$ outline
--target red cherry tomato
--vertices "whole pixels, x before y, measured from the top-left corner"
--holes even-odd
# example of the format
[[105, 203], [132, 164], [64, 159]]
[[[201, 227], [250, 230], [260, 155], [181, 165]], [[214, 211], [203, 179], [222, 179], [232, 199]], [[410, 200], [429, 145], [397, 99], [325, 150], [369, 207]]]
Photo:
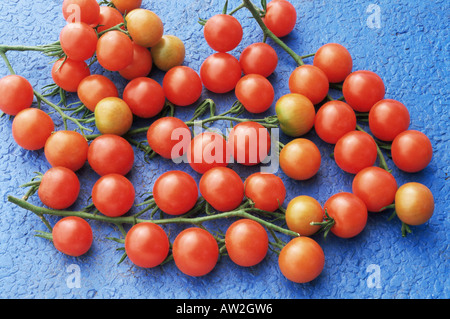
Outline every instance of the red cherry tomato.
[[242, 122], [234, 126], [231, 130], [228, 136], [228, 143], [231, 154], [238, 163], [249, 166], [258, 164], [266, 158], [270, 151], [271, 145], [271, 138], [268, 130], [263, 126], [256, 122], [248, 121], [246, 122]]
[[433, 154], [433, 148], [430, 139], [422, 132], [415, 130], [406, 130], [396, 136], [391, 146], [391, 153], [394, 164], [400, 169], [406, 172], [413, 173], [423, 170], [431, 161]]
[[122, 137], [112, 134], [103, 134], [94, 139], [89, 146], [87, 158], [90, 166], [95, 172], [101, 176], [114, 173], [122, 175], [125, 175], [132, 169], [134, 161], [134, 151], [129, 142]]
[[123, 99], [130, 108], [133, 114], [142, 118], [151, 118], [159, 114], [162, 110], [165, 104], [165, 97], [163, 87], [156, 81], [147, 77], [139, 77], [130, 81], [126, 86], [123, 92]]
[[395, 196], [395, 209], [397, 217], [405, 224], [415, 226], [424, 224], [432, 217], [435, 206], [433, 194], [429, 188], [422, 184], [415, 182], [410, 182], [400, 186]]
[[175, 66], [168, 71], [164, 77], [163, 82], [163, 86], [164, 92], [168, 100], [174, 104], [180, 106], [185, 106], [193, 104], [200, 98], [203, 87], [200, 77], [195, 70], [186, 66]]
[[19, 75], [8, 75], [0, 79], [0, 110], [9, 115], [17, 115], [21, 111], [31, 106], [33, 101], [34, 95], [33, 88], [27, 79]]
[[277, 100], [275, 107], [276, 114], [279, 121], [281, 130], [287, 135], [293, 137], [299, 137], [309, 132], [314, 127], [314, 120], [316, 115], [314, 106], [310, 100], [303, 95], [295, 93], [290, 93], [284, 95]]
[[51, 73], [53, 81], [62, 89], [68, 92], [77, 92], [79, 85], [83, 79], [90, 75], [90, 70], [87, 64], [83, 61], [73, 61], [75, 60], [61, 58], [57, 61], [53, 65]]
[[203, 276], [211, 272], [217, 264], [219, 253], [218, 245], [214, 237], [207, 231], [203, 229], [195, 227], [191, 227], [184, 230], [178, 234], [173, 243], [173, 249], [172, 247], [174, 262], [179, 270], [186, 275], [196, 277]]
[[86, 220], [76, 216], [69, 216], [61, 219], [55, 224], [52, 230], [52, 240], [54, 245], [57, 250], [67, 255], [75, 257], [81, 256], [88, 252], [92, 245], [93, 239], [93, 235], [92, 228]]
[[108, 32], [104, 34], [98, 39], [96, 51], [97, 58], [98, 62], [101, 66], [107, 70], [112, 71], [119, 71], [125, 68], [133, 62], [133, 57], [134, 53], [133, 44], [132, 40], [125, 34], [120, 31], [113, 30]]
[[353, 61], [351, 56], [349, 52], [345, 47], [340, 44], [336, 43], [327, 43], [318, 49], [314, 56], [313, 65], [321, 69], [326, 75], [330, 83], [339, 83], [345, 80], [347, 76], [351, 73], [353, 66]]
[[70, 169], [63, 167], [53, 167], [48, 170], [45, 173], [42, 177], [38, 190], [38, 195], [42, 203], [50, 208], [59, 210], [68, 208], [75, 203], [79, 195], [80, 187], [80, 183], [76, 174]]
[[89, 25], [96, 25], [99, 20], [100, 8], [98, 3], [94, 0], [64, 0], [62, 6], [62, 10], [64, 19], [69, 23], [76, 22], [83, 22]]
[[233, 262], [240, 266], [249, 267], [259, 264], [266, 256], [268, 249], [268, 236], [266, 231], [262, 225], [255, 221], [250, 219], [241, 219], [231, 224], [228, 228], [225, 235], [225, 243], [228, 255]]
[[286, 195], [286, 188], [281, 178], [271, 173], [266, 173], [256, 172], [247, 177], [244, 184], [245, 188], [245, 196], [253, 202], [255, 208], [272, 212], [278, 209], [284, 202]]
[[231, 169], [226, 167], [214, 167], [204, 173], [200, 180], [199, 184], [200, 192], [203, 197], [215, 210], [222, 211], [230, 211], [235, 209], [242, 203], [244, 196], [244, 184], [239, 175]]
[[273, 87], [269, 80], [265, 77], [261, 75], [257, 74], [249, 74], [242, 77], [237, 83], [235, 89], [235, 93], [237, 98], [243, 105], [246, 110], [251, 113], [261, 113], [267, 111], [271, 106], [273, 102], [275, 96], [275, 92]]
[[232, 50], [238, 46], [242, 39], [243, 35], [243, 30], [241, 25], [239, 21], [234, 17], [230, 15], [226, 14], [217, 14], [210, 18], [209, 18], [204, 26], [204, 37], [209, 46], [214, 50], [220, 52], [227, 52]]
[[375, 137], [383, 141], [393, 141], [398, 134], [408, 129], [410, 122], [410, 117], [409, 112], [405, 105], [398, 101], [390, 99], [383, 99], [375, 104], [371, 109], [369, 113], [369, 126], [372, 133]]
[[289, 88], [291, 93], [296, 93], [301, 94], [305, 96], [310, 99], [313, 104], [317, 104], [324, 100], [328, 93], [329, 89], [329, 84], [328, 79], [326, 75], [322, 70], [317, 67], [313, 65], [303, 65], [296, 68], [291, 74], [289, 78]]
[[68, 168], [74, 171], [79, 170], [86, 163], [88, 150], [89, 146], [85, 138], [79, 133], [75, 131], [65, 130], [54, 132], [48, 139], [45, 144], [44, 149], [45, 156], [47, 160], [52, 167], [60, 166]]
[[167, 234], [164, 231], [160, 226], [150, 222], [143, 222], [133, 226], [127, 233], [125, 240], [125, 251], [129, 259], [137, 266], [145, 268], [152, 268], [161, 264], [166, 258], [169, 252], [170, 245]]
[[323, 209], [319, 202], [314, 198], [310, 196], [306, 195], [301, 195], [292, 199], [287, 206], [285, 214], [286, 224], [289, 229], [297, 233], [301, 236], [311, 236], [316, 233], [317, 233], [320, 228], [320, 225], [311, 225], [311, 223], [317, 223], [323, 221]]
[[324, 209], [330, 217], [334, 220], [334, 225], [329, 229], [332, 233], [341, 238], [351, 238], [356, 236], [362, 232], [366, 226], [368, 215], [367, 209], [363, 201], [354, 194], [346, 192], [342, 192], [334, 195], [329, 198], [324, 205]]
[[334, 148], [334, 158], [338, 166], [347, 173], [355, 174], [364, 168], [371, 166], [373, 166], [377, 158], [377, 145], [373, 138], [367, 133], [360, 131], [354, 131], [347, 133], [339, 139]]
[[220, 166], [224, 167], [228, 165], [229, 158], [226, 141], [222, 135], [212, 132], [203, 132], [193, 138], [187, 151], [187, 158], [190, 166], [197, 172], [201, 174], [214, 167]]
[[271, 75], [275, 70], [277, 66], [278, 62], [278, 56], [276, 52], [273, 47], [266, 43], [260, 42], [251, 44], [244, 49], [240, 55], [239, 61], [244, 74], [258, 74], [267, 77]]
[[111, 0], [112, 4], [113, 3], [117, 10], [118, 10], [123, 14], [130, 12], [135, 9], [140, 8], [142, 4], [142, 0]]
[[[115, 8], [107, 6], [100, 6], [99, 18], [97, 30], [99, 33], [111, 28], [124, 22], [124, 19], [121, 13]], [[123, 26], [122, 29], [126, 29]]]
[[122, 175], [112, 173], [114, 174], [108, 174], [100, 177], [94, 185], [92, 191], [92, 200], [95, 207], [103, 214], [109, 217], [118, 217], [123, 215], [131, 209], [134, 203], [135, 197], [135, 190], [133, 185], [127, 178]]
[[155, 182], [153, 188], [153, 196], [156, 204], [160, 209], [162, 211], [170, 215], [180, 215], [186, 213], [194, 207], [198, 199], [198, 189], [197, 184], [193, 177], [182, 171], [174, 170], [163, 173]]
[[268, 29], [278, 37], [283, 37], [289, 34], [294, 28], [296, 24], [297, 16], [296, 10], [294, 6], [289, 2], [284, 0], [277, 0], [271, 1], [267, 4], [267, 9], [263, 20]]
[[84, 78], [79, 84], [77, 89], [77, 93], [80, 100], [90, 111], [94, 112], [97, 104], [103, 99], [109, 97], [118, 97], [119, 93], [117, 88], [114, 83], [110, 79], [105, 76], [98, 74], [94, 74]]
[[281, 273], [289, 280], [296, 283], [305, 283], [310, 282], [317, 278], [322, 273], [325, 262], [325, 258], [323, 250], [319, 244], [314, 240], [308, 237], [296, 237], [290, 241], [281, 251], [278, 258], [278, 262]]
[[119, 74], [124, 78], [128, 80], [132, 80], [139, 77], [147, 77], [152, 69], [153, 61], [150, 50], [147, 48], [140, 46], [133, 42], [132, 47], [133, 45], [133, 59], [131, 63], [123, 69], [119, 70]]
[[67, 56], [69, 58], [76, 61], [83, 61], [89, 59], [95, 54], [98, 39], [97, 34], [93, 28], [85, 23], [81, 22], [77, 22], [75, 23], [70, 23], [65, 25], [61, 31], [59, 36], [61, 48]]
[[324, 141], [331, 144], [335, 144], [341, 137], [347, 133], [355, 130], [356, 126], [356, 115], [353, 109], [347, 104], [341, 101], [335, 100], [336, 101], [331, 101], [324, 104], [319, 108], [315, 117], [314, 127], [318, 136]]
[[49, 115], [40, 109], [32, 108], [27, 108], [18, 113], [15, 117], [12, 124], [12, 134], [16, 143], [23, 148], [29, 150], [37, 150], [44, 147], [47, 139], [48, 139], [54, 130], [54, 123]]
[[279, 157], [280, 166], [284, 173], [289, 177], [295, 180], [306, 180], [311, 178], [317, 174], [321, 164], [321, 156], [320, 151], [316, 145], [316, 144], [309, 140], [304, 138], [297, 138], [286, 144], [282, 149], [280, 153], [280, 159]]
[[211, 55], [202, 63], [200, 70], [200, 76], [204, 86], [209, 90], [215, 93], [226, 93], [234, 89], [241, 76], [242, 72], [239, 61], [233, 56], [227, 53], [218, 52]]
[[359, 71], [352, 72], [345, 80], [343, 84], [343, 90], [342, 88], [343, 95], [346, 101], [355, 111], [362, 112], [369, 112], [373, 105], [384, 98], [385, 92], [385, 88], [384, 83], [380, 76], [371, 71], [363, 70], [357, 70]]
[[370, 212], [378, 212], [383, 208], [393, 203], [398, 186], [396, 181], [392, 174], [385, 170], [379, 167], [372, 166], [363, 169], [356, 174], [352, 183], [352, 191], [357, 197], [361, 198]]
[[147, 140], [151, 149], [161, 156], [168, 159], [174, 159], [183, 156], [187, 151], [190, 145], [192, 137], [191, 131], [190, 131], [188, 126], [180, 119], [173, 117], [163, 117], [158, 119], [151, 124], [147, 132]]

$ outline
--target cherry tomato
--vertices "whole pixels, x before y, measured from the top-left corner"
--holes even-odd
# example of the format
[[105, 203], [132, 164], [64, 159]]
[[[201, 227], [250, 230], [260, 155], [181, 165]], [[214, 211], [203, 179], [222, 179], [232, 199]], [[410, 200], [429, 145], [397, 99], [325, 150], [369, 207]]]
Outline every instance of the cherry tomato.
[[153, 188], [153, 194], [155, 202], [160, 209], [162, 211], [170, 215], [180, 215], [186, 213], [194, 207], [198, 199], [198, 189], [197, 184], [193, 177], [183, 171], [174, 170], [163, 173], [155, 182]]
[[75, 131], [66, 130], [62, 130], [54, 133], [48, 138], [45, 144], [44, 149], [45, 156], [47, 160], [52, 167], [60, 166], [68, 168], [74, 171], [78, 170], [86, 164], [88, 150], [89, 146], [85, 138], [79, 133]]
[[329, 82], [327, 77], [325, 73], [319, 68], [313, 65], [303, 65], [296, 68], [291, 74], [289, 78], [289, 88], [291, 93], [296, 93], [301, 94], [307, 97], [313, 104], [317, 104], [324, 100], [328, 93], [329, 89]]
[[309, 132], [313, 127], [316, 114], [314, 105], [312, 103], [308, 98], [300, 94], [294, 93], [290, 93], [284, 95], [277, 100], [275, 107], [275, 109], [281, 130], [287, 135], [293, 137], [299, 137]]
[[347, 133], [355, 130], [357, 121], [355, 112], [349, 105], [341, 101], [336, 100], [327, 102], [320, 107], [315, 117], [314, 127], [317, 134], [325, 143], [336, 144], [341, 137]]
[[369, 212], [378, 212], [383, 208], [393, 203], [398, 186], [396, 181], [392, 174], [385, 170], [379, 167], [372, 166], [363, 169], [356, 174], [352, 183], [352, 192], [361, 199], [362, 199], [366, 206]]
[[255, 208], [272, 212], [278, 209], [284, 202], [286, 195], [286, 188], [281, 178], [271, 173], [266, 173], [256, 172], [247, 177], [244, 184], [245, 188], [245, 196], [253, 202]]
[[75, 203], [79, 195], [80, 187], [80, 183], [76, 174], [68, 168], [56, 166], [58, 167], [53, 167], [46, 171], [41, 180], [38, 190], [38, 195], [42, 203], [50, 208], [59, 210], [68, 208]]
[[9, 115], [17, 115], [21, 111], [27, 108], [31, 107], [33, 101], [34, 95], [33, 88], [27, 79], [19, 75], [8, 75], [0, 79], [0, 110]]
[[172, 35], [163, 35], [159, 42], [151, 48], [151, 54], [154, 63], [157, 68], [163, 71], [167, 71], [176, 66], [180, 66], [184, 62], [185, 56], [185, 46], [182, 40], [176, 36]]
[[174, 262], [179, 270], [186, 275], [196, 277], [203, 276], [211, 272], [217, 263], [219, 255], [218, 245], [214, 237], [207, 231], [203, 229], [195, 227], [191, 227], [184, 230], [178, 234], [173, 243], [173, 249], [172, 247]]
[[49, 115], [40, 109], [32, 108], [27, 108], [18, 113], [15, 117], [12, 123], [12, 134], [16, 143], [23, 148], [29, 150], [37, 150], [43, 148], [48, 138], [54, 130], [54, 123]]
[[244, 74], [258, 74], [267, 77], [271, 75], [275, 70], [277, 66], [278, 62], [278, 56], [276, 52], [273, 47], [266, 43], [260, 42], [251, 44], [244, 49], [240, 55], [239, 60], [242, 69]]
[[268, 2], [266, 12], [263, 20], [268, 29], [278, 37], [283, 37], [289, 34], [294, 28], [296, 24], [297, 16], [296, 10], [294, 6], [289, 2], [284, 0], [277, 0]]
[[241, 25], [239, 21], [234, 17], [230, 15], [226, 14], [217, 14], [210, 18], [209, 18], [204, 26], [204, 37], [209, 46], [214, 50], [220, 52], [226, 52], [230, 51], [234, 49], [238, 46], [242, 39], [243, 35], [243, 30]]
[[59, 36], [61, 48], [67, 56], [69, 58], [76, 61], [83, 61], [88, 59], [92, 57], [96, 51], [97, 43], [98, 39], [97, 34], [93, 28], [85, 23], [81, 22], [75, 22], [66, 24], [61, 31]]
[[339, 83], [345, 80], [347, 76], [351, 73], [353, 66], [353, 60], [349, 52], [345, 47], [340, 44], [336, 43], [327, 43], [318, 49], [314, 56], [313, 65], [321, 69], [326, 75], [330, 83]]
[[151, 124], [147, 132], [147, 140], [151, 149], [161, 156], [168, 159], [174, 159], [183, 156], [187, 151], [190, 145], [192, 137], [191, 131], [190, 131], [188, 126], [180, 119], [173, 117], [163, 117], [158, 119]]
[[150, 222], [143, 222], [135, 225], [128, 231], [125, 240], [125, 251], [129, 259], [136, 265], [143, 268], [152, 268], [161, 264], [166, 258], [169, 252], [170, 245], [167, 234], [165, 232], [160, 226]]
[[334, 221], [334, 223], [330, 230], [332, 233], [341, 238], [351, 238], [361, 233], [366, 226], [368, 215], [367, 209], [364, 202], [354, 194], [346, 192], [340, 192], [330, 197], [324, 205], [324, 209], [327, 213]]
[[118, 97], [119, 93], [117, 88], [111, 80], [105, 76], [98, 74], [94, 74], [84, 78], [79, 84], [77, 90], [77, 95], [80, 100], [90, 111], [94, 112], [97, 104], [103, 99], [109, 97]]
[[391, 153], [394, 164], [400, 169], [406, 172], [413, 173], [423, 170], [431, 161], [433, 154], [433, 148], [430, 139], [422, 132], [415, 130], [406, 130], [396, 136], [391, 146]]
[[343, 95], [346, 101], [355, 111], [362, 112], [369, 112], [373, 105], [384, 98], [385, 92], [385, 88], [384, 83], [380, 76], [371, 71], [363, 70], [358, 70], [348, 75], [343, 84], [343, 90], [342, 88]]
[[271, 138], [268, 130], [259, 123], [251, 121], [245, 121], [247, 122], [242, 122], [234, 126], [229, 133], [228, 138], [228, 143], [231, 154], [238, 163], [249, 166], [258, 164], [266, 158], [270, 151], [271, 145]]
[[62, 10], [64, 19], [69, 23], [76, 22], [83, 22], [89, 25], [96, 25], [99, 20], [100, 8], [98, 3], [94, 0], [64, 0], [62, 6]]
[[428, 187], [420, 183], [414, 182], [409, 182], [399, 187], [398, 191], [395, 195], [395, 210], [399, 219], [406, 224], [415, 226], [423, 224], [429, 220], [432, 216], [434, 211], [434, 198], [432, 193]]
[[200, 76], [204, 86], [210, 91], [217, 93], [226, 93], [234, 89], [241, 76], [242, 72], [239, 61], [233, 56], [227, 53], [219, 52], [220, 53], [215, 53], [206, 58], [202, 64], [200, 70]]
[[139, 77], [130, 81], [126, 86], [123, 92], [123, 99], [129, 107], [134, 115], [143, 118], [150, 118], [159, 114], [162, 110], [165, 104], [165, 97], [163, 87], [156, 81], [147, 77]]
[[149, 48], [157, 44], [163, 35], [164, 31], [164, 26], [159, 16], [152, 11], [145, 9], [141, 8], [137, 8], [127, 13], [125, 18], [128, 32], [135, 43], [139, 45], [144, 47]]
[[92, 245], [93, 239], [93, 233], [90, 224], [85, 220], [76, 216], [69, 216], [61, 219], [55, 224], [52, 230], [52, 240], [54, 245], [57, 250], [69, 256], [78, 257], [88, 252]]
[[201, 174], [214, 167], [224, 167], [228, 165], [229, 159], [227, 143], [223, 136], [214, 132], [204, 132], [197, 135], [192, 139], [189, 147], [187, 150], [187, 159], [192, 169]]
[[75, 60], [61, 58], [57, 61], [53, 65], [51, 73], [53, 81], [62, 89], [68, 92], [77, 92], [78, 87], [81, 81], [85, 78], [90, 75], [90, 70], [87, 64], [83, 61], [73, 61]]
[[317, 146], [310, 140], [303, 138], [298, 138], [291, 141], [284, 146], [281, 151], [279, 160], [280, 162], [280, 167], [287, 176], [295, 180], [306, 180], [315, 176], [320, 168], [321, 162], [321, 154]]
[[[97, 32], [102, 32], [113, 27], [122, 23], [124, 23], [124, 19], [121, 13], [115, 8], [107, 6], [100, 6], [99, 20], [98, 23]], [[126, 29], [123, 26], [122, 29]]]
[[119, 71], [125, 68], [133, 62], [133, 58], [134, 52], [133, 43], [129, 37], [125, 34], [120, 31], [114, 30], [108, 32], [104, 34], [98, 39], [96, 53], [98, 62], [101, 66], [107, 70], [112, 71]]
[[139, 77], [147, 77], [152, 69], [152, 64], [153, 62], [151, 54], [148, 48], [143, 47], [133, 42], [132, 47], [133, 45], [133, 59], [131, 63], [123, 69], [119, 70], [119, 74], [124, 78], [128, 80], [132, 80]]
[[235, 93], [237, 98], [243, 105], [246, 110], [251, 113], [261, 113], [266, 111], [269, 109], [273, 102], [275, 94], [273, 86], [267, 78], [261, 75], [257, 74], [249, 74], [242, 77], [237, 83], [235, 89]]
[[266, 256], [268, 249], [268, 234], [262, 225], [255, 221], [250, 219], [241, 219], [231, 224], [227, 229], [225, 236], [225, 243], [228, 255], [233, 262], [240, 266], [249, 267], [259, 264]]
[[306, 195], [301, 195], [292, 199], [289, 203], [286, 209], [285, 216], [287, 227], [291, 230], [298, 233], [301, 236], [310, 236], [316, 233], [320, 229], [320, 225], [311, 225], [311, 223], [318, 222], [322, 221], [324, 212], [322, 207], [318, 201], [314, 198], [310, 196]]
[[377, 158], [377, 145], [373, 138], [367, 133], [360, 131], [351, 131], [339, 139], [334, 148], [334, 158], [337, 165], [343, 170], [348, 173], [355, 174], [367, 167], [373, 166]]
[[192, 104], [198, 100], [202, 93], [203, 86], [200, 77], [195, 70], [187, 66], [175, 66], [166, 73], [163, 80], [163, 86], [164, 92], [168, 100], [174, 104], [180, 106], [187, 106]]
[[122, 175], [112, 173], [114, 174], [108, 174], [101, 177], [97, 180], [92, 189], [92, 202], [99, 212], [109, 217], [118, 217], [123, 215], [131, 209], [134, 203], [135, 197], [135, 190], [133, 185], [127, 178]]
[[317, 278], [322, 273], [325, 262], [325, 258], [323, 250], [319, 244], [314, 240], [308, 237], [296, 237], [290, 241], [284, 246], [279, 255], [278, 262], [281, 273], [289, 280], [296, 283], [305, 283], [310, 282]]
[[369, 113], [369, 126], [372, 133], [375, 137], [383, 141], [393, 141], [398, 134], [408, 129], [410, 122], [410, 117], [409, 112], [405, 105], [398, 101], [390, 99], [383, 99], [375, 104], [371, 109]]
[[199, 185], [200, 192], [203, 197], [215, 210], [222, 211], [231, 211], [238, 207], [242, 203], [244, 196], [244, 184], [239, 175], [231, 169], [226, 167], [214, 167], [204, 173], [200, 180]]
[[101, 176], [114, 173], [122, 175], [126, 175], [132, 168], [134, 163], [134, 151], [129, 142], [122, 137], [112, 134], [103, 134], [94, 139], [89, 146], [87, 158], [89, 165], [95, 172]]
[[117, 10], [118, 10], [123, 14], [130, 12], [135, 9], [140, 8], [142, 4], [142, 0], [111, 0]]
[[126, 133], [131, 127], [133, 120], [133, 116], [132, 112], [126, 102], [121, 99], [117, 97], [109, 97], [103, 99], [96, 105], [94, 115], [95, 113], [95, 121], [97, 129], [103, 134], [111, 134], [122, 135]]

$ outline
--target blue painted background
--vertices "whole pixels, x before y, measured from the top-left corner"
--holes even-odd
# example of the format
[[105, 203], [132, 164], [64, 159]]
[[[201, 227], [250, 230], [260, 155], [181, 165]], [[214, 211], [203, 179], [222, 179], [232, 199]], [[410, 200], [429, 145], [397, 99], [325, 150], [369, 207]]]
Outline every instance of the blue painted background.
[[[446, 298], [450, 297], [449, 262], [449, 183], [449, 113], [449, 1], [386, 1], [292, 1], [298, 12], [298, 26], [284, 40], [299, 54], [313, 53], [326, 42], [338, 42], [347, 47], [354, 58], [354, 70], [367, 69], [378, 73], [386, 83], [386, 97], [404, 102], [411, 114], [411, 128], [420, 130], [429, 136], [433, 144], [434, 156], [429, 166], [420, 173], [408, 174], [399, 171], [388, 161], [399, 184], [411, 181], [418, 181], [428, 186], [434, 194], [436, 202], [435, 214], [427, 224], [412, 228], [414, 232], [403, 239], [398, 219], [387, 221], [390, 213], [370, 214], [366, 229], [354, 239], [340, 239], [331, 234], [325, 240], [320, 234], [313, 237], [322, 245], [326, 258], [325, 268], [317, 279], [308, 284], [295, 284], [285, 279], [278, 269], [276, 254], [269, 252], [262, 264], [249, 268], [235, 266], [227, 257], [221, 258], [215, 269], [208, 275], [200, 278], [187, 277], [177, 270], [174, 263], [148, 270], [136, 268], [127, 260], [117, 265], [122, 253], [115, 250], [120, 245], [104, 238], [110, 236], [120, 236], [120, 232], [109, 225], [90, 221], [94, 231], [94, 243], [88, 254], [78, 258], [68, 257], [56, 251], [49, 241], [33, 236], [36, 230], [47, 230], [34, 214], [12, 205], [6, 199], [7, 195], [21, 196], [23, 192], [18, 186], [30, 180], [36, 171], [45, 172], [49, 167], [42, 151], [28, 152], [16, 145], [11, 134], [11, 120], [4, 116], [0, 121], [0, 298], [310, 298]], [[65, 22], [61, 14], [61, 0], [0, 0], [0, 43], [36, 45], [54, 42]], [[187, 49], [185, 64], [198, 71], [202, 62], [213, 51], [205, 44], [198, 18], [207, 18], [221, 11], [224, 2], [220, 0], [196, 1], [166, 1], [144, 0], [142, 6], [156, 12], [163, 20], [166, 34], [175, 34], [183, 40]], [[322, 166], [317, 176], [306, 182], [292, 181], [279, 171], [288, 191], [285, 205], [294, 197], [303, 194], [311, 195], [323, 204], [333, 193], [351, 190], [352, 175], [341, 172], [329, 156], [333, 148], [320, 141], [312, 131], [306, 136], [316, 142], [322, 153]], [[35, 52], [9, 52], [8, 56], [16, 72], [26, 77], [37, 90], [52, 82], [50, 75], [51, 59]], [[161, 173], [173, 168], [186, 170], [198, 180], [200, 176], [186, 166], [177, 166], [157, 156], [150, 164], [145, 163], [141, 152], [136, 150], [136, 165], [128, 176], [136, 186], [138, 194], [151, 190], [152, 184]], [[287, 80], [295, 65], [288, 55], [275, 46], [280, 60], [276, 72], [269, 77], [276, 90], [276, 99], [288, 92]], [[247, 11], [242, 10], [235, 14], [244, 27], [244, 37], [239, 47], [231, 52], [236, 58], [248, 44], [261, 41], [262, 33]], [[83, 185], [79, 203], [84, 204], [97, 177], [87, 164], [78, 174]], [[211, 94], [205, 90], [202, 98], [211, 97], [216, 101], [219, 111], [227, 110], [235, 100], [234, 92], [223, 95]], [[65, 283], [71, 272], [71, 265], [79, 266], [81, 274], [81, 288], [71, 288]], [[375, 29], [369, 22], [374, 4], [380, 9], [381, 27]], [[378, 288], [369, 284], [374, 267], [379, 269], [381, 277]], [[115, 73], [105, 72], [122, 91], [126, 82]], [[232, 165], [244, 178], [256, 170]], [[175, 113], [185, 120], [192, 114], [192, 107]], [[172, 240], [180, 228], [174, 225], [165, 227]], [[164, 74], [155, 69], [149, 75], [160, 82]], [[231, 221], [220, 221], [210, 226], [224, 228]], [[0, 61], [0, 77], [9, 73]], [[231, 0], [228, 8], [236, 8], [240, 0]], [[91, 73], [103, 73], [101, 69], [94, 66]], [[29, 201], [39, 204], [36, 196]], [[267, 114], [274, 114], [273, 106]]]

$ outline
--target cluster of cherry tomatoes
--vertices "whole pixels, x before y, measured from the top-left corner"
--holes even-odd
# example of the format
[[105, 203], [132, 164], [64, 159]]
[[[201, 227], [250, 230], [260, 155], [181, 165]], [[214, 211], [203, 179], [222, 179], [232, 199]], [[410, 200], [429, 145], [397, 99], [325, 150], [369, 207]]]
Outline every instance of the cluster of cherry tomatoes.
[[[87, 162], [100, 177], [92, 189], [92, 202], [99, 212], [110, 217], [120, 217], [130, 210], [135, 200], [135, 187], [125, 176], [134, 166], [134, 152], [129, 142], [121, 136], [132, 127], [133, 117], [153, 118], [163, 110], [166, 99], [177, 106], [190, 106], [200, 98], [203, 88], [215, 93], [227, 93], [234, 90], [236, 97], [248, 112], [255, 114], [268, 111], [274, 101], [275, 91], [268, 78], [277, 68], [278, 58], [276, 51], [266, 42], [253, 43], [245, 48], [238, 59], [228, 52], [240, 45], [244, 33], [240, 22], [230, 14], [218, 14], [208, 19], [204, 26], [204, 39], [215, 52], [205, 59], [198, 72], [183, 64], [185, 51], [182, 41], [175, 36], [165, 35], [162, 21], [154, 12], [140, 8], [141, 1], [112, 1], [115, 7], [101, 6], [95, 1], [64, 0], [63, 14], [68, 23], [60, 32], [60, 45], [66, 56], [55, 62], [52, 72], [53, 81], [65, 91], [77, 93], [80, 100], [95, 116], [95, 124], [101, 134], [89, 144], [81, 133], [67, 130], [56, 131], [52, 119], [40, 109], [32, 108], [33, 89], [26, 79], [18, 75], [7, 76], [0, 80], [0, 106], [3, 112], [15, 116], [12, 126], [14, 140], [28, 151], [44, 148], [46, 158], [52, 167], [42, 177], [38, 192], [42, 204], [54, 209], [66, 209], [76, 202], [80, 189], [80, 181], [75, 173]], [[312, 65], [303, 64], [294, 69], [289, 78], [289, 92], [276, 101], [275, 110], [281, 130], [293, 139], [280, 151], [280, 167], [287, 176], [296, 180], [308, 180], [320, 170], [321, 156], [318, 146], [303, 136], [314, 128], [321, 140], [334, 146], [334, 161], [343, 171], [355, 175], [351, 192], [336, 193], [322, 206], [316, 199], [305, 195], [294, 197], [284, 211], [287, 227], [300, 235], [283, 247], [279, 255], [280, 270], [290, 281], [309, 282], [321, 274], [325, 261], [323, 250], [311, 236], [327, 223], [330, 231], [341, 238], [353, 238], [365, 228], [369, 212], [377, 212], [395, 202], [396, 215], [407, 225], [420, 225], [430, 218], [434, 208], [433, 196], [427, 187], [416, 182], [399, 186], [390, 172], [375, 165], [379, 150], [376, 139], [391, 144], [392, 161], [404, 172], [417, 172], [426, 167], [432, 158], [431, 142], [422, 132], [409, 130], [410, 118], [407, 108], [397, 100], [385, 99], [384, 81], [372, 71], [353, 71], [352, 58], [346, 47], [330, 42], [317, 51]], [[204, 132], [193, 137], [186, 123], [175, 117], [162, 117], [152, 122], [147, 132], [148, 145], [163, 158], [171, 159], [186, 155], [191, 168], [202, 175], [198, 185], [192, 176], [180, 170], [168, 171], [157, 178], [152, 191], [155, 203], [165, 214], [178, 216], [189, 212], [198, 203], [199, 193], [214, 210], [226, 212], [238, 209], [246, 197], [260, 211], [273, 212], [281, 208], [287, 192], [281, 178], [271, 173], [254, 173], [244, 180], [228, 166], [230, 153], [242, 165], [258, 165], [270, 152], [270, 132], [259, 123], [250, 121], [235, 125], [226, 139], [218, 133]], [[210, 272], [218, 262], [219, 248], [216, 238], [203, 228], [190, 227], [178, 234], [171, 246], [164, 229], [152, 222], [143, 222], [133, 226], [125, 237], [125, 250], [129, 259], [139, 267], [155, 267], [165, 261], [171, 249], [176, 266], [189, 276], [201, 276]], [[225, 234], [226, 250], [231, 260], [246, 268], [264, 260], [269, 244], [267, 233], [262, 225], [251, 219], [240, 219], [230, 225]], [[91, 227], [84, 219], [74, 216], [61, 219], [53, 228], [53, 241], [57, 249], [69, 255], [78, 256], [88, 252], [93, 240]], [[279, 38], [289, 34], [295, 26], [297, 16], [294, 7], [287, 0], [273, 0], [267, 4], [263, 20], [267, 28]], [[104, 69], [120, 73], [128, 82], [121, 99], [114, 83], [103, 75], [91, 74], [87, 60], [95, 58]], [[342, 83], [343, 99], [324, 102], [329, 95], [330, 85]], [[367, 113], [371, 135], [358, 129], [356, 113]], [[153, 65], [166, 72], [162, 85], [147, 76]], [[257, 131], [256, 146], [238, 141]], [[181, 129], [180, 139], [172, 138], [175, 129]], [[214, 150], [214, 158], [203, 158], [208, 151]]]

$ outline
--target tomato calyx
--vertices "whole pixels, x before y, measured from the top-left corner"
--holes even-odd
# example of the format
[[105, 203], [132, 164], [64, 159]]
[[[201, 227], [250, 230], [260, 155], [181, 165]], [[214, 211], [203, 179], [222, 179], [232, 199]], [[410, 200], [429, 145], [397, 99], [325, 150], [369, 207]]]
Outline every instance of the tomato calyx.
[[327, 209], [325, 209], [324, 214], [324, 218], [322, 222], [311, 222], [310, 225], [313, 226], [320, 226], [320, 227], [319, 231], [324, 233], [323, 234], [324, 238], [326, 238], [328, 234], [331, 229], [335, 224], [336, 223], [334, 219], [329, 215]]

